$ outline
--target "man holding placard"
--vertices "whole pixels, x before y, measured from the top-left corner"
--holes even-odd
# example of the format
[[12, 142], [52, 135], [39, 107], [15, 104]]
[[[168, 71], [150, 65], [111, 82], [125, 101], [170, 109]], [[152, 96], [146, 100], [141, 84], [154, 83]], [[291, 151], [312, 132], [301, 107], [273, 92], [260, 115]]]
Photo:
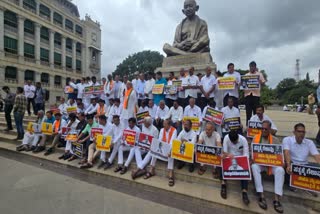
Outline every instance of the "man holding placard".
[[[183, 117], [195, 117], [199, 118], [199, 127], [201, 127], [202, 118], [202, 114], [201, 110], [199, 106], [195, 105], [195, 100], [194, 98], [190, 98], [189, 103], [190, 104], [186, 107], [185, 107], [183, 115], [185, 116]], [[199, 130], [198, 132], [195, 134], [199, 134]]]
[[[285, 173], [283, 166], [271, 166], [267, 163], [266, 165], [257, 163], [255, 163], [255, 156], [253, 155], [252, 165], [251, 166], [254, 179], [255, 185], [256, 190], [259, 196], [259, 199], [258, 203], [261, 208], [265, 210], [267, 209], [267, 203], [263, 191], [261, 172], [266, 171], [268, 175], [274, 174], [274, 184], [275, 198], [273, 202], [274, 208], [278, 213], [283, 213], [283, 208], [280, 202], [280, 198], [283, 194], [284, 175]], [[270, 121], [265, 120], [262, 124], [262, 132], [254, 137], [252, 143], [252, 147], [256, 144], [280, 144], [280, 140], [271, 134], [272, 130], [272, 125]], [[264, 157], [274, 155], [270, 153], [266, 153], [261, 155], [261, 160]], [[254, 152], [254, 149], [251, 150]], [[283, 157], [283, 154], [280, 155]], [[268, 152], [272, 150], [268, 150]]]
[[250, 120], [251, 121], [257, 122], [270, 121], [271, 123], [271, 134], [274, 135], [276, 134], [277, 130], [277, 128], [273, 121], [272, 121], [270, 117], [263, 113], [265, 109], [263, 105], [258, 105], [256, 108], [256, 114], [251, 117]]
[[222, 108], [221, 111], [224, 115], [224, 120], [222, 125], [223, 129], [222, 133], [227, 133], [231, 131], [232, 130], [236, 130], [240, 135], [242, 132], [242, 125], [240, 119], [240, 112], [238, 108], [234, 107], [234, 101], [232, 97], [229, 97], [228, 100], [228, 104], [227, 106]]
[[228, 98], [230, 97], [232, 98], [234, 102], [234, 106], [238, 108], [239, 90], [239, 86], [241, 82], [241, 76], [239, 72], [235, 71], [233, 63], [229, 63], [227, 67], [228, 69], [227, 73], [225, 73], [223, 77], [233, 77], [235, 82], [234, 83], [234, 89], [226, 90], [224, 90], [223, 101], [224, 106], [227, 106], [228, 104]]

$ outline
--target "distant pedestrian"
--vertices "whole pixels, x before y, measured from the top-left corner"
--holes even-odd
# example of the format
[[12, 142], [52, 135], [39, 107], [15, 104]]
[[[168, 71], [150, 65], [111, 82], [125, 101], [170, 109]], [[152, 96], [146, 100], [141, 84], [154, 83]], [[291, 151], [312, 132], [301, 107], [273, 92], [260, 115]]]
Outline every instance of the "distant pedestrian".
[[11, 113], [13, 108], [15, 98], [15, 94], [10, 92], [10, 90], [8, 86], [4, 86], [2, 89], [6, 94], [6, 96], [4, 100], [5, 104], [4, 109], [6, 122], [7, 124], [7, 128], [4, 130], [7, 131], [13, 130], [11, 117]]
[[46, 94], [44, 89], [41, 87], [41, 83], [39, 82], [36, 83], [35, 100], [35, 114], [37, 114], [37, 112], [41, 110], [45, 111], [45, 94]]
[[309, 107], [308, 110], [308, 114], [313, 114], [313, 107], [315, 103], [315, 98], [313, 93], [310, 93], [308, 97], [308, 103]]
[[14, 113], [14, 117], [18, 135], [17, 138], [17, 140], [22, 140], [24, 136], [23, 121], [23, 120], [27, 105], [27, 99], [23, 93], [24, 91], [22, 87], [18, 87], [16, 92], [16, 96], [15, 98], [13, 111]]
[[34, 113], [36, 116], [35, 111], [35, 101], [34, 103], [35, 93], [36, 89], [34, 85], [32, 85], [32, 81], [30, 80], [28, 80], [26, 85], [24, 85], [24, 94], [27, 99], [27, 108], [28, 114], [30, 117], [31, 113], [30, 107], [32, 103], [32, 105]]

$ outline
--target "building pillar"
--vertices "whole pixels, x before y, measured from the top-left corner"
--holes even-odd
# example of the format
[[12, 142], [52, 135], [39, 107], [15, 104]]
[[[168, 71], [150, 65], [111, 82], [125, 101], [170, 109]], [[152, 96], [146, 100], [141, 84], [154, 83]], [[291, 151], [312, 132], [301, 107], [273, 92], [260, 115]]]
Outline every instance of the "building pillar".
[[0, 7], [0, 57], [3, 57], [4, 55], [4, 8], [2, 7]]
[[86, 49], [87, 51], [87, 49], [84, 44], [82, 44], [81, 55], [82, 60], [80, 61], [82, 61], [81, 65], [82, 69], [81, 67], [81, 72], [83, 76], [87, 76], [86, 72], [89, 70], [89, 64], [88, 66], [89, 58], [88, 61], [86, 56], [87, 52]]
[[24, 17], [20, 15], [18, 15], [18, 50], [19, 60], [23, 60], [24, 58], [24, 25], [25, 17]]
[[62, 51], [61, 54], [62, 52], [62, 67], [64, 71], [66, 68], [66, 37], [62, 35], [62, 43], [61, 47]]
[[36, 62], [39, 66], [40, 64], [40, 33], [41, 25], [37, 23], [35, 23], [35, 56]]
[[19, 6], [22, 7], [23, 7], [23, 0], [19, 0]]
[[18, 83], [20, 85], [24, 85], [25, 81], [24, 78], [25, 74], [25, 70], [20, 69], [20, 68], [17, 69]]
[[51, 68], [54, 68], [54, 38], [55, 32], [53, 30], [49, 29], [49, 63]]
[[40, 72], [36, 71], [35, 72], [35, 84], [37, 82], [41, 82], [41, 76]]
[[40, 1], [36, 1], [36, 14], [39, 15], [40, 13]]
[[50, 21], [53, 25], [54, 21], [54, 12], [51, 8], [50, 13]]
[[73, 41], [72, 46], [72, 59], [73, 57], [72, 66], [73, 72], [77, 71], [76, 70], [76, 57], [77, 59], [76, 54], [76, 41]]
[[4, 65], [0, 65], [0, 74], [2, 74], [2, 77], [0, 79], [0, 85], [3, 86], [5, 85], [5, 66]]

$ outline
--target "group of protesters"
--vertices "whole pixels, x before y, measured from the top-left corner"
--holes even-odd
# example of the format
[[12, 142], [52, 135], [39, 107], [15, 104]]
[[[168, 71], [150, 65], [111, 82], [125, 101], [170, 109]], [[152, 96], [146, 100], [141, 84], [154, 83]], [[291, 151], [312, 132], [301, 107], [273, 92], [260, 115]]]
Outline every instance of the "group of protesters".
[[[239, 92], [241, 84], [241, 76], [234, 68], [234, 63], [227, 65], [228, 71], [223, 75], [219, 72], [212, 72], [211, 68], [207, 66], [205, 75], [195, 75], [193, 67], [187, 69], [181, 68], [179, 77], [174, 77], [174, 73], [170, 73], [168, 78], [164, 78], [161, 72], [153, 73], [142, 73], [136, 72], [133, 80], [129, 81], [127, 76], [122, 77], [109, 75], [99, 83], [95, 77], [89, 78], [84, 78], [78, 83], [72, 80], [68, 83], [68, 87], [74, 89], [66, 97], [62, 97], [59, 104], [45, 112], [44, 105], [39, 105], [35, 112], [37, 116], [36, 124], [52, 123], [53, 134], [49, 136], [43, 133], [30, 131], [24, 132], [22, 122], [18, 132], [18, 139], [22, 139], [22, 144], [17, 147], [17, 151], [31, 151], [35, 153], [44, 152], [44, 155], [49, 155], [55, 152], [57, 147], [64, 147], [64, 154], [58, 158], [71, 161], [79, 158], [72, 148], [74, 143], [83, 145], [84, 151], [83, 157], [79, 162], [80, 168], [91, 168], [96, 164], [98, 168], [106, 170], [115, 165], [114, 172], [124, 174], [128, 171], [133, 158], [135, 158], [137, 167], [131, 171], [132, 180], [141, 177], [148, 179], [155, 175], [157, 158], [147, 151], [138, 146], [130, 146], [125, 143], [123, 137], [124, 130], [128, 130], [149, 135], [171, 145], [174, 140], [179, 140], [183, 143], [200, 144], [222, 148], [222, 158], [233, 158], [237, 156], [247, 156], [250, 160], [252, 173], [256, 190], [258, 194], [258, 204], [263, 210], [268, 207], [263, 191], [261, 172], [265, 171], [275, 176], [274, 189], [275, 195], [273, 203], [274, 209], [281, 214], [284, 210], [280, 201], [283, 192], [283, 187], [291, 172], [291, 163], [308, 164], [308, 155], [312, 155], [317, 163], [320, 163], [320, 155], [313, 142], [305, 138], [306, 129], [303, 123], [299, 123], [294, 126], [293, 135], [284, 138], [282, 142], [276, 137], [277, 128], [271, 118], [264, 114], [264, 106], [260, 104], [260, 89], [248, 89], [244, 91], [246, 110], [246, 125], [250, 120], [262, 123], [261, 132], [249, 140], [245, 137], [242, 123], [239, 130], [230, 130], [225, 126], [224, 121], [231, 118], [240, 118], [239, 101]], [[285, 162], [283, 166], [267, 167], [254, 163], [249, 154], [249, 143], [282, 144], [284, 152], [284, 158]], [[15, 119], [21, 118], [28, 107], [28, 99], [23, 92], [23, 88], [18, 88], [15, 98], [8, 87], [4, 87], [9, 99], [11, 94], [11, 102], [14, 109]], [[96, 149], [96, 137], [91, 134], [92, 128], [102, 128], [102, 136], [112, 136], [112, 148], [110, 154]], [[175, 186], [174, 165], [181, 170], [187, 163], [168, 156], [168, 186]], [[154, 93], [153, 89], [156, 84], [171, 85], [177, 80], [181, 82], [180, 89], [173, 93]], [[221, 124], [217, 124], [212, 121], [204, 120], [208, 108], [222, 112], [224, 116]], [[218, 77], [234, 77], [234, 89], [226, 90], [218, 90]], [[213, 175], [221, 180], [221, 197], [227, 199], [227, 182], [223, 179], [221, 167], [213, 167]], [[79, 132], [75, 141], [64, 140], [62, 130], [63, 126]], [[250, 62], [248, 75], [258, 75], [261, 86], [267, 81], [258, 70], [255, 62]], [[248, 195], [248, 180], [240, 180], [242, 199], [247, 206], [250, 202]], [[209, 166], [201, 164], [199, 166], [195, 163], [188, 163], [188, 169], [191, 174], [198, 166], [198, 174], [203, 175]], [[89, 86], [99, 86], [103, 86], [103, 94], [87, 94], [84, 89]], [[195, 117], [199, 118], [200, 127], [198, 131], [192, 130], [193, 122], [185, 117]], [[141, 123], [137, 123], [136, 115], [142, 112], [149, 112]], [[77, 110], [70, 113], [67, 109], [73, 107]], [[124, 161], [124, 152], [129, 152], [128, 157]], [[39, 89], [34, 91], [37, 95], [42, 93]], [[8, 126], [9, 131], [13, 126]], [[296, 191], [293, 187], [289, 190]]]

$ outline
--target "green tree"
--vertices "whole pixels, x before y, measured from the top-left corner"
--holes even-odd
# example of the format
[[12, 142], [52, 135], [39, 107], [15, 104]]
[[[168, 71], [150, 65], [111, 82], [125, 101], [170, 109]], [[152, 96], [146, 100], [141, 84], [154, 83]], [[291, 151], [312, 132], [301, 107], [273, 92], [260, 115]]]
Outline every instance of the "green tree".
[[310, 82], [310, 78], [309, 73], [308, 71], [306, 75], [306, 79], [309, 83]]
[[127, 75], [131, 81], [132, 78], [133, 80], [133, 76], [136, 71], [138, 71], [143, 73], [150, 72], [154, 72], [156, 68], [161, 66], [164, 56], [159, 53], [160, 52], [147, 50], [130, 55], [125, 59], [117, 66], [115, 72], [114, 70], [113, 75], [121, 75], [119, 76]]
[[285, 93], [286, 92], [296, 87], [296, 80], [292, 78], [286, 78], [284, 79], [278, 83], [278, 84], [275, 90], [276, 90], [276, 95], [278, 99], [282, 99], [280, 98], [284, 97]]

